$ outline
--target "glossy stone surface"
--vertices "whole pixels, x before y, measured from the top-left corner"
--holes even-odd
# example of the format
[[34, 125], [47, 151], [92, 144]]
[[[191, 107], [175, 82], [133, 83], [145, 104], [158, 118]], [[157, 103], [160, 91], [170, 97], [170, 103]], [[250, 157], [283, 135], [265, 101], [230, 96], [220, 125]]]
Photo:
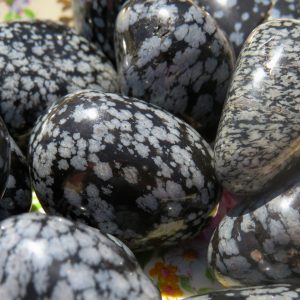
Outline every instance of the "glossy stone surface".
[[149, 248], [172, 245], [197, 233], [206, 224], [219, 200], [218, 188], [212, 166], [211, 151], [208, 145], [195, 130], [182, 121], [158, 108], [139, 100], [93, 91], [83, 91], [68, 96], [54, 106], [37, 124], [31, 137], [29, 156], [33, 185], [38, 197], [47, 213], [54, 214], [58, 213], [72, 219], [79, 220], [120, 238], [131, 248], [137, 251]]
[[60, 300], [80, 299], [84, 300], [93, 299], [137, 299], [155, 300], [160, 298], [158, 291], [144, 274], [129, 249], [114, 238], [110, 238], [99, 231], [82, 224], [77, 224], [62, 218], [31, 213], [9, 218], [1, 223], [0, 232], [1, 263], [0, 283], [1, 287], [0, 294], [1, 299], [41, 299]]
[[104, 56], [100, 50], [96, 51], [89, 41], [75, 33], [67, 27], [52, 22], [42, 21], [22, 22], [3, 23], [0, 27], [0, 83], [1, 87], [0, 98], [0, 113], [8, 127], [11, 134], [15, 136], [27, 133], [32, 127], [37, 118], [48, 106], [68, 93], [84, 88], [102, 89], [106, 91], [114, 91], [118, 89], [116, 81], [116, 74], [111, 64]]
[[298, 183], [285, 182], [286, 190], [282, 192], [274, 194], [267, 194], [245, 201], [231, 211], [220, 223], [211, 240], [208, 252], [208, 261], [217, 279], [225, 286], [232, 286], [241, 284], [246, 285], [252, 285], [276, 283], [284, 283], [299, 284], [300, 272], [300, 191], [299, 176], [297, 177]]
[[175, 114], [189, 123], [198, 130], [206, 138], [210, 140], [214, 138], [234, 63], [234, 56], [232, 48], [223, 33], [217, 26], [216, 22], [203, 10], [191, 1], [160, 0], [154, 1], [131, 0], [126, 2], [119, 14], [116, 22], [115, 43], [117, 58], [117, 66], [122, 92], [126, 95], [133, 96], [155, 104]]
[[274, 299], [281, 300], [296, 300], [300, 298], [300, 290], [298, 285], [281, 284], [281, 285], [256, 286], [252, 287], [236, 288], [227, 289], [216, 291], [211, 292], [203, 295], [186, 298], [184, 300], [225, 300], [229, 299], [248, 300], [276, 300]]
[[300, 19], [300, 4], [299, 0], [275, 0], [271, 10], [269, 13], [269, 17], [270, 19], [277, 18], [285, 18]]
[[31, 205], [32, 195], [31, 184], [29, 176], [29, 168], [26, 160], [24, 156], [19, 148], [11, 137], [10, 138], [11, 159], [9, 176], [6, 185], [6, 189], [4, 194], [0, 201], [0, 221], [10, 216], [19, 214], [29, 212]]
[[0, 198], [1, 198], [5, 190], [7, 181], [9, 176], [11, 159], [11, 154], [10, 137], [6, 127], [1, 117], [0, 118]]
[[235, 49], [236, 57], [238, 55], [244, 43], [251, 32], [255, 28], [266, 20], [273, 0], [234, 0], [194, 0], [198, 5], [202, 7], [213, 16], [222, 30], [224, 30]]
[[283, 180], [299, 170], [299, 162], [300, 150], [299, 146], [300, 126], [298, 119], [300, 112], [300, 77], [299, 62], [300, 40], [300, 22], [291, 20], [273, 20], [258, 27], [249, 38], [241, 54], [230, 88], [219, 127], [215, 145], [215, 166], [218, 178], [225, 188], [234, 193], [247, 195], [257, 193], [280, 186]]
[[76, 0], [72, 0], [73, 8], [75, 25], [78, 32], [83, 35], [89, 40], [97, 44], [100, 48], [111, 61], [115, 62], [114, 41], [114, 37], [115, 21], [118, 14], [122, 6], [125, 2], [125, 0], [94, 0], [88, 1]]

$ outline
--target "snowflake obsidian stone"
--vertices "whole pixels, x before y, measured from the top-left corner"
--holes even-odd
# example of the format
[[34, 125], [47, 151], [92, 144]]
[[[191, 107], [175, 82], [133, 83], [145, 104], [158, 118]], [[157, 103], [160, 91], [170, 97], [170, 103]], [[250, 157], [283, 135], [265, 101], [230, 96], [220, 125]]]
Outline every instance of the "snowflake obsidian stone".
[[120, 238], [136, 251], [157, 246], [166, 246], [191, 236], [198, 232], [208, 220], [218, 201], [218, 188], [211, 163], [211, 154], [209, 146], [193, 128], [165, 111], [139, 100], [95, 91], [82, 91], [68, 96], [52, 107], [49, 111], [37, 124], [31, 137], [29, 155], [33, 184], [37, 195], [47, 213], [59, 213], [69, 218], [82, 221]]
[[119, 241], [83, 224], [76, 224], [70, 221], [57, 217], [40, 214], [25, 214], [9, 218], [1, 223], [0, 238], [1, 257], [0, 262], [1, 269], [0, 276], [0, 299], [17, 299], [82, 300], [101, 299], [114, 300], [135, 299], [156, 300], [160, 299], [160, 294], [140, 268], [130, 250]]
[[300, 77], [299, 62], [300, 40], [300, 22], [292, 19], [277, 19], [264, 23], [255, 29], [245, 44], [240, 56], [230, 87], [220, 123], [215, 144], [215, 167], [218, 178], [224, 187], [234, 193], [246, 195], [259, 193], [282, 186], [282, 182], [295, 174], [299, 174], [300, 154], [299, 142], [300, 134], [300, 124], [298, 120], [300, 112]]
[[117, 90], [116, 73], [111, 65], [100, 50], [96, 51], [89, 41], [75, 33], [67, 27], [50, 22], [40, 21], [33, 22], [13, 22], [0, 25], [0, 113], [12, 134], [24, 134], [32, 127], [38, 115], [46, 109], [49, 105], [68, 93], [84, 88], [93, 88], [111, 92]]
[[253, 29], [262, 23], [267, 19], [269, 10], [270, 10], [272, 4], [272, 0], [225, 0], [193, 0], [200, 6], [202, 6], [214, 17], [221, 29], [225, 31], [230, 41], [234, 47], [237, 57], [247, 38]]
[[90, 40], [100, 47], [101, 50], [115, 63], [115, 56], [113, 36], [114, 36], [115, 22], [117, 15], [122, 6], [125, 2], [125, 0], [97, 0], [87, 1], [77, 0], [73, 0], [72, 3], [73, 3], [74, 17], [76, 27], [79, 33], [83, 35]]
[[244, 201], [236, 207], [221, 221], [212, 238], [209, 246], [208, 255], [209, 263], [218, 280], [225, 286], [289, 283], [299, 285], [300, 273], [300, 208], [300, 192], [299, 175], [295, 183], [285, 181], [285, 183], [282, 189], [287, 189], [283, 192], [274, 194], [274, 191], [267, 194]]
[[115, 48], [117, 56], [117, 66], [122, 92], [126, 95], [136, 97], [160, 106], [184, 119], [198, 129], [204, 137], [210, 140], [214, 138], [234, 63], [234, 56], [232, 48], [224, 34], [218, 27], [214, 19], [192, 1], [160, 0], [132, 0], [126, 2], [119, 13], [116, 23], [115, 42]]
[[283, 300], [296, 300], [300, 298], [300, 290], [298, 285], [283, 284], [279, 285], [256, 286], [252, 287], [234, 288], [215, 291], [199, 296], [190, 297], [184, 300], [229, 300], [233, 299], [240, 300], [276, 300], [274, 299]]

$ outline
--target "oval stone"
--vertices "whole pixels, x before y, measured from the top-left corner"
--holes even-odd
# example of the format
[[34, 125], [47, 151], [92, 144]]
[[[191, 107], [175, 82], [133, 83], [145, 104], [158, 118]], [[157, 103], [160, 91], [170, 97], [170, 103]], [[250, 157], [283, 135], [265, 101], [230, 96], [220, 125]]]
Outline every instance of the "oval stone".
[[33, 126], [38, 116], [51, 104], [67, 94], [85, 88], [100, 89], [109, 92], [114, 92], [118, 90], [116, 73], [111, 64], [104, 56], [101, 51], [92, 46], [90, 42], [67, 27], [48, 21], [30, 21], [26, 22], [18, 22], [4, 23], [0, 25], [0, 83], [1, 87], [0, 96], [0, 112], [11, 134], [16, 137], [27, 133]]
[[227, 35], [235, 50], [236, 56], [238, 56], [243, 45], [252, 30], [265, 21], [267, 17], [272, 4], [272, 0], [232, 0], [194, 0], [198, 5], [202, 7], [213, 16], [221, 28]]
[[139, 266], [132, 253], [124, 244], [112, 237], [107, 236], [96, 230], [83, 224], [77, 224], [62, 218], [31, 213], [12, 217], [2, 222], [0, 228], [1, 267], [0, 280], [1, 289], [0, 291], [1, 299], [47, 299], [51, 300], [64, 299], [80, 299], [84, 300], [93, 299], [105, 299], [110, 300], [133, 299], [157, 300], [161, 299], [158, 291]]
[[206, 224], [219, 200], [218, 185], [215, 178], [209, 146], [194, 129], [182, 121], [156, 107], [135, 99], [93, 91], [83, 91], [67, 96], [51, 108], [48, 113], [36, 124], [31, 137], [29, 155], [33, 185], [37, 195], [46, 212], [52, 214], [59, 214], [75, 220], [79, 220], [116, 236], [136, 251], [156, 247], [167, 246], [194, 235]]
[[263, 191], [281, 186], [283, 180], [299, 170], [299, 162], [300, 150], [299, 146], [300, 132], [300, 125], [298, 121], [300, 114], [300, 94], [298, 86], [300, 87], [299, 55], [300, 49], [300, 24], [297, 20], [277, 19], [263, 24], [254, 31], [247, 41], [241, 53], [229, 90], [227, 99], [219, 126], [214, 152], [215, 167], [218, 178], [224, 187], [232, 192], [243, 195], [257, 194]]
[[274, 284], [276, 285], [258, 286], [239, 288], [233, 288], [215, 291], [210, 292], [199, 296], [195, 296], [184, 299], [186, 300], [225, 300], [229, 299], [246, 300], [273, 300], [277, 299], [288, 300], [295, 300], [300, 298], [300, 290], [298, 285], [282, 284]]
[[5, 191], [3, 196], [0, 201], [0, 220], [10, 217], [10, 216], [28, 212], [30, 211], [32, 200], [32, 196], [31, 183], [29, 175], [29, 168], [25, 157], [13, 139], [10, 137], [11, 158], [10, 169]]
[[289, 182], [289, 187], [283, 192], [279, 194], [269, 193], [248, 201], [239, 205], [235, 208], [222, 220], [214, 234], [209, 245], [208, 256], [209, 264], [218, 280], [225, 286], [246, 285], [253, 285], [283, 283], [299, 284], [300, 274], [300, 192], [299, 175], [296, 183]]
[[136, 97], [157, 105], [175, 114], [189, 123], [195, 128], [206, 138], [210, 140], [214, 139], [224, 100], [234, 64], [234, 54], [232, 48], [224, 34], [219, 28], [213, 18], [197, 5], [191, 1], [162, 0], [154, 1], [132, 0], [125, 3], [116, 20], [115, 45], [117, 57], [117, 68], [123, 94]]

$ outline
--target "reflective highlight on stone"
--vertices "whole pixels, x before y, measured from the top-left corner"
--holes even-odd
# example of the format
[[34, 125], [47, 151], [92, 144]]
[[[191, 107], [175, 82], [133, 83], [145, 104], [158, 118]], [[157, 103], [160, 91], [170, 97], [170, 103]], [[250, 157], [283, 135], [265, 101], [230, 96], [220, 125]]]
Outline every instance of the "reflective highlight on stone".
[[214, 150], [216, 173], [223, 186], [230, 191], [239, 194], [249, 195], [276, 188], [281, 185], [282, 180], [290, 177], [299, 170], [300, 142], [300, 125], [298, 121], [300, 112], [300, 77], [299, 62], [300, 40], [300, 23], [294, 20], [280, 19], [265, 23], [257, 28], [249, 38], [242, 52], [231, 84], [219, 127]]

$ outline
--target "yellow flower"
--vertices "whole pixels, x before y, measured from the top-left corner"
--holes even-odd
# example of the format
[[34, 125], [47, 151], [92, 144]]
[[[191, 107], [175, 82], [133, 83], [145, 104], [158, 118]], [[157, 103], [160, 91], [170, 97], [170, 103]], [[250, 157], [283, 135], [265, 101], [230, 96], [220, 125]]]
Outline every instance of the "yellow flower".
[[158, 285], [160, 289], [162, 296], [165, 296], [180, 297], [184, 295], [180, 288], [178, 280], [177, 271], [177, 267], [173, 265], [166, 264], [162, 262], [157, 262], [153, 268], [151, 269], [149, 273], [151, 277], [156, 278], [157, 278], [158, 282]]

